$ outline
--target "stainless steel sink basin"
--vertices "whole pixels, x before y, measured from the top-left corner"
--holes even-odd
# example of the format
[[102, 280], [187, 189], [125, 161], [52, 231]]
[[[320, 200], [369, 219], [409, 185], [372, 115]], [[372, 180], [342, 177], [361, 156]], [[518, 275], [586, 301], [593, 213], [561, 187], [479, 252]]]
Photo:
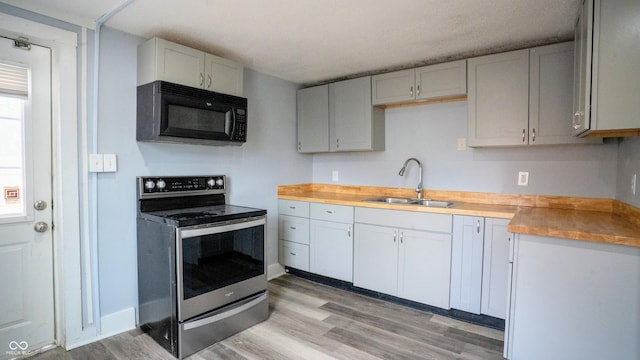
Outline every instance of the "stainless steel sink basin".
[[417, 200], [417, 198], [413, 204], [429, 207], [433, 207], [446, 208], [453, 206], [454, 204], [453, 202], [425, 199]]
[[427, 199], [405, 198], [389, 197], [376, 197], [362, 200], [365, 202], [372, 202], [392, 204], [397, 204], [416, 205], [428, 207], [434, 207], [447, 208], [452, 206], [455, 204], [452, 202]]
[[377, 197], [373, 198], [369, 198], [362, 201], [369, 202], [377, 202], [381, 203], [398, 204], [409, 204], [413, 201], [418, 200], [416, 199], [407, 198], [385, 197]]

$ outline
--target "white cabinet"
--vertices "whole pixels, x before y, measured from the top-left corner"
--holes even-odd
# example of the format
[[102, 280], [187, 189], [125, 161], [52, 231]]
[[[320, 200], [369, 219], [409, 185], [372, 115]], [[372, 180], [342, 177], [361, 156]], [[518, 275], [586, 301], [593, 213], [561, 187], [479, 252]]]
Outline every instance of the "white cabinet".
[[469, 88], [468, 106], [469, 116], [468, 138], [470, 147], [567, 144], [597, 142], [592, 140], [577, 139], [573, 136], [571, 127], [567, 126], [567, 122], [572, 116], [572, 105], [571, 88], [573, 73], [573, 42], [568, 42], [480, 57], [468, 60]]
[[527, 143], [528, 116], [529, 60], [529, 50], [521, 50], [473, 58], [468, 60], [468, 110], [469, 114], [468, 141], [469, 146], [521, 145]]
[[371, 77], [363, 77], [333, 83], [325, 85], [297, 90], [297, 99], [298, 152], [305, 153], [355, 151], [384, 151], [385, 133], [384, 109], [374, 108], [371, 102]]
[[451, 269], [451, 307], [472, 313], [492, 316], [501, 319], [505, 319], [507, 309], [509, 262], [508, 252], [509, 246], [508, 219], [502, 219], [455, 215], [453, 225], [453, 236]]
[[606, 1], [598, 0], [584, 0], [579, 12], [579, 16], [575, 31], [575, 64], [576, 70], [574, 78], [574, 115], [571, 123], [577, 136], [612, 136], [637, 135], [640, 131], [640, 104], [638, 100], [640, 79], [640, 44], [637, 33], [638, 14], [640, 13], [640, 2], [633, 0]]
[[237, 96], [243, 96], [243, 66], [235, 62], [207, 53], [158, 38], [153, 38], [138, 46], [138, 86], [157, 80], [161, 80], [179, 84]]
[[372, 107], [371, 96], [371, 76], [330, 83], [329, 86], [329, 113], [330, 151], [384, 151], [385, 133], [385, 119], [384, 110]]
[[482, 267], [482, 290], [481, 313], [502, 319], [506, 319], [508, 292], [509, 256], [509, 241], [511, 234], [508, 232], [507, 227], [510, 220], [506, 219], [486, 218], [485, 220], [484, 251]]
[[384, 105], [442, 98], [466, 95], [466, 59], [452, 62], [399, 71], [372, 76], [372, 105]]
[[334, 205], [317, 203], [310, 203], [310, 266], [309, 271], [316, 274], [349, 282], [353, 282], [353, 207], [349, 206]]
[[452, 254], [451, 267], [451, 308], [457, 309], [476, 314], [480, 314], [481, 310], [483, 266], [484, 236], [485, 218], [481, 217], [453, 215], [453, 224]]
[[279, 200], [278, 204], [279, 212], [278, 230], [279, 238], [279, 262], [283, 265], [305, 271], [309, 271], [309, 207], [309, 203], [305, 202], [286, 200]]
[[365, 208], [355, 208], [354, 266], [354, 285], [363, 288], [442, 308], [449, 309], [451, 249], [451, 215]]
[[304, 153], [325, 152], [329, 152], [329, 96], [328, 85], [323, 85], [297, 90], [297, 123], [298, 145], [298, 152]]
[[514, 248], [513, 281], [510, 310], [507, 322], [507, 357], [511, 359], [640, 359], [640, 263], [640, 248], [610, 244], [518, 234]]

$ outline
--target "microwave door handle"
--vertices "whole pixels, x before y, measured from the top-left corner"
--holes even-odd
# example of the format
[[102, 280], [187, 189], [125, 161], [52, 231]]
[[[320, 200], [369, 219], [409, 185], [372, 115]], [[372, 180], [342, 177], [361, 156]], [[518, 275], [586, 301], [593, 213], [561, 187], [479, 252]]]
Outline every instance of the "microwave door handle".
[[226, 119], [227, 125], [230, 129], [229, 134], [229, 139], [233, 139], [235, 130], [235, 113], [232, 107], [227, 113]]

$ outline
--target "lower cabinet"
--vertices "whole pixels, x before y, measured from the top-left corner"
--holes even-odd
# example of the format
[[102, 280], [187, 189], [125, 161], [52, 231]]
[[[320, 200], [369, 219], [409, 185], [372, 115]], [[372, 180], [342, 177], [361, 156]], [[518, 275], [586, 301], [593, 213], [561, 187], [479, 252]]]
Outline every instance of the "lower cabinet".
[[279, 262], [283, 265], [291, 267], [297, 269], [305, 271], [309, 271], [310, 268], [309, 263], [309, 246], [289, 241], [279, 240]]
[[363, 208], [355, 208], [354, 267], [353, 282], [355, 286], [442, 308], [449, 309], [451, 246], [451, 215], [412, 212]]
[[310, 224], [310, 262], [309, 271], [324, 276], [349, 282], [353, 282], [353, 251], [352, 224], [311, 219]]
[[506, 318], [508, 291], [509, 257], [509, 234], [507, 228], [509, 219], [502, 219], [455, 215], [453, 222], [453, 237], [451, 267], [451, 307], [472, 313], [487, 315], [502, 319]]
[[279, 200], [279, 219], [278, 223], [279, 245], [279, 262], [283, 265], [309, 272], [309, 203], [305, 202], [285, 200]]

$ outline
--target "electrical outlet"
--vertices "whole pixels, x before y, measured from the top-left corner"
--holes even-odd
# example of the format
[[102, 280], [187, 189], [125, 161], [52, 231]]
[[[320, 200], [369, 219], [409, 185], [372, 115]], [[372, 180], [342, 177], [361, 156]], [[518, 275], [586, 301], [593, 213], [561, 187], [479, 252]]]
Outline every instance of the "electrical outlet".
[[518, 177], [518, 185], [521, 186], [528, 186], [528, 182], [529, 172], [519, 172]]
[[466, 150], [467, 146], [466, 142], [466, 138], [458, 138], [457, 141], [457, 149], [458, 151], [462, 151]]
[[103, 157], [103, 167], [104, 172], [116, 172], [117, 170], [117, 158], [115, 154], [104, 154]]
[[104, 164], [103, 166], [104, 159], [102, 154], [90, 154], [89, 157], [89, 172], [103, 172], [104, 170]]
[[332, 181], [335, 182], [339, 181], [339, 172], [337, 170], [333, 170], [332, 173]]
[[637, 176], [637, 174], [634, 174], [632, 175], [631, 184], [631, 191], [633, 195], [636, 195]]

